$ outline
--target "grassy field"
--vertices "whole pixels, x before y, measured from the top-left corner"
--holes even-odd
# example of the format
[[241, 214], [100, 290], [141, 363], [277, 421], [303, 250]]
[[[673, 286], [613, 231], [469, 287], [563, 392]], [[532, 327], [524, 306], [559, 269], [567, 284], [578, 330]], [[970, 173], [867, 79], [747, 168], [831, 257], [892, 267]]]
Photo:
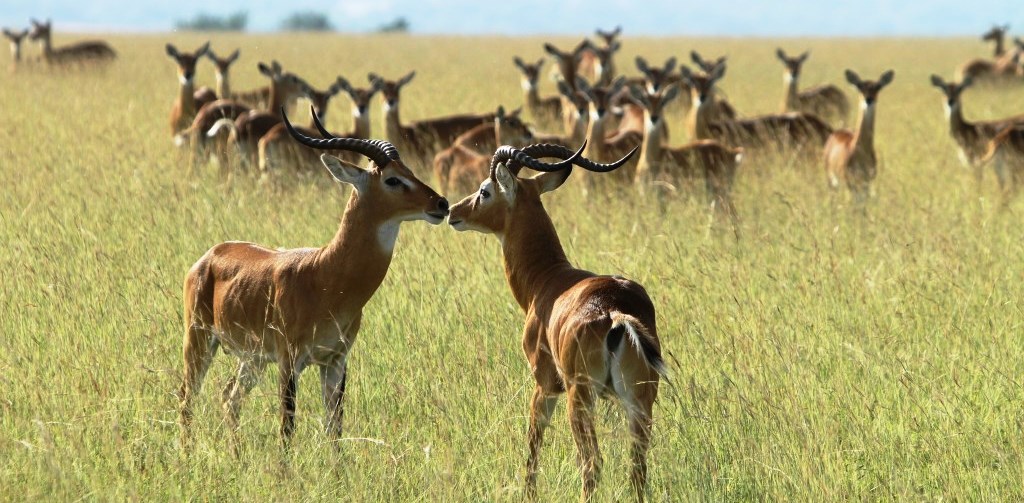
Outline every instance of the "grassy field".
[[[419, 223], [404, 225], [389, 276], [368, 306], [350, 364], [344, 444], [339, 453], [324, 443], [319, 385], [313, 371], [301, 379], [294, 450], [287, 469], [278, 465], [276, 372], [268, 372], [242, 409], [242, 455], [232, 456], [219, 406], [220, 391], [236, 363], [222, 354], [215, 360], [196, 411], [197, 444], [190, 459], [179, 452], [175, 393], [181, 375], [181, 282], [188, 267], [211, 246], [224, 240], [247, 240], [280, 247], [317, 246], [331, 239], [348, 195], [326, 176], [273, 191], [243, 173], [226, 186], [212, 168], [189, 179], [184, 159], [172, 146], [166, 120], [177, 88], [172, 61], [162, 53], [167, 40], [191, 51], [207, 37], [176, 35], [112, 38], [121, 58], [105, 72], [18, 72], [0, 80], [0, 175], [0, 475], [2, 500], [300, 499], [482, 501], [522, 499], [527, 404], [533, 383], [519, 347], [523, 317], [505, 285], [497, 240]], [[931, 72], [950, 77], [956, 63], [989, 51], [976, 40], [869, 40], [627, 39], [617, 64], [630, 75], [637, 53], [656, 61], [697, 48], [708, 55], [729, 54], [730, 69], [721, 86], [742, 114], [776, 111], [782, 97], [781, 67], [773, 48], [814, 49], [803, 76], [804, 85], [839, 81], [847, 66], [870, 78], [894, 68], [897, 79], [880, 97], [876, 145], [883, 163], [866, 217], [852, 211], [846, 194], [830, 195], [821, 167], [745, 162], [735, 192], [741, 218], [742, 239], [710, 229], [701, 194], [670, 202], [665, 213], [628, 189], [586, 200], [572, 184], [545, 199], [573, 263], [599, 272], [624, 274], [646, 285], [655, 301], [672, 378], [656, 405], [650, 493], [652, 500], [1024, 500], [1022, 281], [1022, 200], [1001, 211], [991, 171], [980, 188], [957, 160], [941, 108], [941, 94], [926, 81]], [[239, 90], [262, 84], [254, 63], [273, 58], [320, 87], [340, 74], [361, 85], [370, 70], [391, 77], [418, 70], [402, 99], [405, 120], [522, 102], [513, 56], [540, 57], [542, 39], [216, 35], [212, 45], [219, 53], [243, 47], [233, 84]], [[539, 491], [543, 501], [566, 501], [579, 497], [575, 452], [561, 403], [542, 452]], [[600, 500], [627, 500], [628, 430], [618, 407], [602, 404], [598, 428], [605, 461]], [[969, 119], [1024, 113], [1024, 85], [1011, 89], [972, 89], [964, 97]], [[342, 98], [332, 105], [331, 127], [347, 130], [349, 104]], [[670, 120], [674, 143], [682, 143], [682, 116]], [[197, 81], [212, 86], [212, 65], [204, 61]], [[379, 104], [372, 109], [375, 135], [382, 135]]]

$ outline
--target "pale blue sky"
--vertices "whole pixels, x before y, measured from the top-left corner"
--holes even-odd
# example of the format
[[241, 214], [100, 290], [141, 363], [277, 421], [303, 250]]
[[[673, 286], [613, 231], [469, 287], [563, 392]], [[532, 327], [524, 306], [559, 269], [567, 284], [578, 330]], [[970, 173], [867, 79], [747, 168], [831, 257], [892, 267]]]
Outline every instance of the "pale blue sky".
[[149, 2], [137, 0], [8, 0], [0, 10], [0, 25], [14, 27], [27, 25], [28, 17], [54, 18], [56, 28], [71, 31], [171, 31], [177, 19], [190, 18], [199, 11], [225, 15], [240, 10], [248, 10], [250, 31], [268, 31], [276, 29], [281, 19], [296, 10], [313, 10], [328, 13], [334, 25], [344, 31], [368, 31], [399, 16], [407, 17], [415, 33], [489, 34], [587, 34], [597, 27], [611, 27], [620, 23], [628, 35], [814, 36], [930, 36], [977, 35], [996, 22], [1010, 24], [1024, 32], [1024, 11], [1021, 0], [868, 0], [850, 1], [800, 0], [774, 1], [728, 0], [677, 1], [673, 0], [571, 0], [559, 2], [535, 0], [505, 1], [473, 0], [259, 0], [241, 1], [177, 0], [173, 2]]

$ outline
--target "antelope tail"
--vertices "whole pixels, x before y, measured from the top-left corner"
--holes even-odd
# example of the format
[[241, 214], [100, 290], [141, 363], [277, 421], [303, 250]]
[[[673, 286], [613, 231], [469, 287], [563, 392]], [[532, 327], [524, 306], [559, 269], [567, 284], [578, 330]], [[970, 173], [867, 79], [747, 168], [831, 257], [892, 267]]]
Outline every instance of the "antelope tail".
[[609, 351], [617, 347], [623, 335], [627, 336], [629, 344], [639, 352], [650, 367], [663, 377], [667, 377], [667, 370], [656, 339], [638, 319], [630, 315], [618, 312], [610, 313], [612, 325], [607, 338], [607, 344]]
[[225, 128], [229, 128], [232, 133], [235, 131], [235, 124], [233, 120], [229, 118], [221, 118], [216, 121], [211, 127], [206, 134], [206, 136], [211, 138], [216, 137], [219, 133], [221, 129]]

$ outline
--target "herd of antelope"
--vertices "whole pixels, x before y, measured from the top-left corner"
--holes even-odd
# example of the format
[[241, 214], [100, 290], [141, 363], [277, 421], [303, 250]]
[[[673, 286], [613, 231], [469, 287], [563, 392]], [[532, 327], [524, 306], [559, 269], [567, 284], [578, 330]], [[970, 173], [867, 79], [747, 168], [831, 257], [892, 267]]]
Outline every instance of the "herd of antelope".
[[[586, 500], [594, 493], [602, 462], [593, 425], [597, 397], [616, 397], [628, 415], [632, 440], [631, 481], [638, 500], [644, 499], [653, 405], [665, 370], [653, 303], [642, 285], [618, 276], [600, 276], [571, 266], [540, 196], [564, 185], [575, 166], [583, 170], [585, 190], [625, 184], [666, 197], [702, 183], [713, 211], [736, 222], [732, 191], [741, 160], [770, 153], [822, 159], [827, 184], [834, 189], [845, 185], [860, 205], [868, 198], [878, 170], [874, 134], [879, 94], [895, 79], [891, 69], [872, 81], [849, 69], [843, 77], [860, 97], [854, 129], [844, 129], [852, 110], [848, 96], [834, 84], [802, 89], [798, 80], [810, 54], [791, 55], [779, 48], [775, 53], [785, 72], [780, 112], [745, 118], [719, 90], [727, 71], [727, 58], [707, 59], [692, 51], [693, 69], [671, 58], [659, 66], [637, 56], [638, 79], [619, 75], [615, 59], [622, 30], [598, 31], [599, 45], [587, 39], [567, 51], [546, 43], [559, 95], [541, 96], [539, 89], [545, 59], [514, 58], [524, 94], [524, 107], [406, 122], [400, 116], [401, 90], [415, 79], [415, 71], [393, 80], [370, 72], [365, 87], [356, 87], [340, 75], [319, 89], [274, 61], [256, 64], [268, 85], [243, 92], [231, 87], [230, 70], [240, 57], [238, 49], [221, 58], [207, 43], [188, 53], [168, 43], [165, 50], [177, 67], [178, 93], [170, 114], [170, 129], [175, 144], [189, 149], [192, 167], [215, 157], [222, 170], [245, 167], [278, 177], [322, 163], [334, 179], [353, 188], [334, 239], [321, 248], [274, 249], [236, 240], [215, 245], [192, 266], [184, 280], [184, 378], [179, 392], [182, 445], [189, 447], [193, 403], [218, 347], [238, 358], [237, 372], [223, 391], [223, 407], [231, 430], [237, 430], [241, 403], [269, 362], [278, 365], [282, 442], [287, 446], [294, 430], [297, 378], [311, 364], [319, 368], [329, 438], [340, 439], [348, 355], [361, 326], [362, 312], [389, 270], [401, 222], [417, 220], [495, 235], [500, 242], [507, 283], [526, 317], [522, 345], [536, 384], [530, 405], [526, 491], [534, 499], [542, 438], [560, 395], [565, 394]], [[983, 37], [996, 43], [995, 58], [970, 60], [959, 67], [955, 83], [933, 74], [930, 82], [943, 92], [950, 129], [964, 161], [980, 180], [983, 166], [992, 161], [1004, 194], [1014, 191], [1024, 179], [1024, 116], [984, 122], [967, 122], [962, 111], [962, 91], [980, 80], [995, 84], [1024, 80], [1024, 42], [1017, 38], [1009, 51], [1003, 46], [1007, 27], [995, 27]], [[21, 40], [27, 35], [42, 42], [44, 61], [55, 64], [113, 58], [114, 52], [104, 42], [92, 42], [55, 49], [49, 45], [49, 23], [34, 22], [31, 33], [6, 31], [15, 61], [21, 61]], [[343, 134], [333, 134], [323, 124], [331, 99], [343, 92], [351, 100], [352, 124]], [[667, 109], [682, 107], [689, 144], [671, 145]], [[370, 102], [376, 94], [382, 99], [385, 140], [370, 139]], [[195, 87], [196, 69], [205, 58], [214, 64], [217, 88]], [[288, 118], [301, 98], [312, 104], [309, 126], [295, 126]], [[472, 192], [454, 206], [419, 178], [432, 176], [443, 192]], [[542, 133], [524, 120], [523, 110], [536, 125], [552, 132]]]

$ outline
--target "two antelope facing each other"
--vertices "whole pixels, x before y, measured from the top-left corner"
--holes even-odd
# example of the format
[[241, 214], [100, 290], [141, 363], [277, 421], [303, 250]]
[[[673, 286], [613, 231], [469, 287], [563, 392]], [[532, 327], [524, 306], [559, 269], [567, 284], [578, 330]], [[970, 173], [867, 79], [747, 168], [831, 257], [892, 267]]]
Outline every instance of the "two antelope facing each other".
[[[446, 200], [416, 178], [389, 142], [335, 137], [313, 138], [300, 133], [284, 118], [286, 128], [296, 140], [313, 149], [352, 151], [371, 159], [367, 170], [325, 153], [320, 159], [334, 178], [354, 187], [335, 238], [322, 248], [274, 250], [250, 243], [228, 242], [213, 247], [191, 267], [184, 280], [184, 378], [179, 392], [182, 447], [191, 450], [192, 406], [218, 347], [240, 359], [237, 372], [223, 392], [223, 406], [228, 426], [237, 432], [241, 404], [268, 363], [277, 363], [281, 409], [280, 435], [286, 451], [294, 432], [297, 379], [306, 366], [319, 366], [328, 435], [334, 442], [341, 438], [348, 356], [361, 326], [362, 311], [387, 274], [401, 222], [421, 219], [437, 225], [447, 216], [455, 230], [475, 230], [500, 236], [512, 293], [528, 315], [523, 346], [537, 382], [531, 407], [526, 486], [528, 495], [535, 496], [540, 445], [559, 394], [567, 393], [573, 435], [578, 447], [584, 499], [591, 497], [602, 465], [594, 425], [594, 406], [598, 396], [614, 396], [626, 407], [633, 439], [631, 480], [639, 500], [644, 499], [647, 477], [646, 458], [660, 376], [665, 375], [653, 304], [641, 285], [617, 276], [599, 276], [571, 267], [540, 200], [540, 194], [561, 187], [574, 165], [601, 173], [617, 169], [629, 159], [603, 165], [586, 159], [564, 147], [540, 144], [522, 148], [500, 146], [492, 159], [490, 174], [477, 192], [450, 209]], [[516, 176], [523, 165], [544, 173], [529, 180]], [[556, 157], [562, 161], [551, 165], [535, 158]]]
[[10, 43], [12, 58], [11, 69], [15, 70], [23, 61], [22, 42], [27, 39], [38, 42], [40, 49], [40, 55], [27, 61], [33, 63], [40, 62], [50, 67], [65, 68], [75, 66], [82, 66], [108, 62], [116, 59], [117, 53], [104, 41], [94, 40], [77, 42], [66, 46], [54, 47], [52, 43], [52, 21], [48, 20], [44, 22], [30, 19], [31, 27], [25, 30], [17, 31], [5, 28], [1, 31]]

